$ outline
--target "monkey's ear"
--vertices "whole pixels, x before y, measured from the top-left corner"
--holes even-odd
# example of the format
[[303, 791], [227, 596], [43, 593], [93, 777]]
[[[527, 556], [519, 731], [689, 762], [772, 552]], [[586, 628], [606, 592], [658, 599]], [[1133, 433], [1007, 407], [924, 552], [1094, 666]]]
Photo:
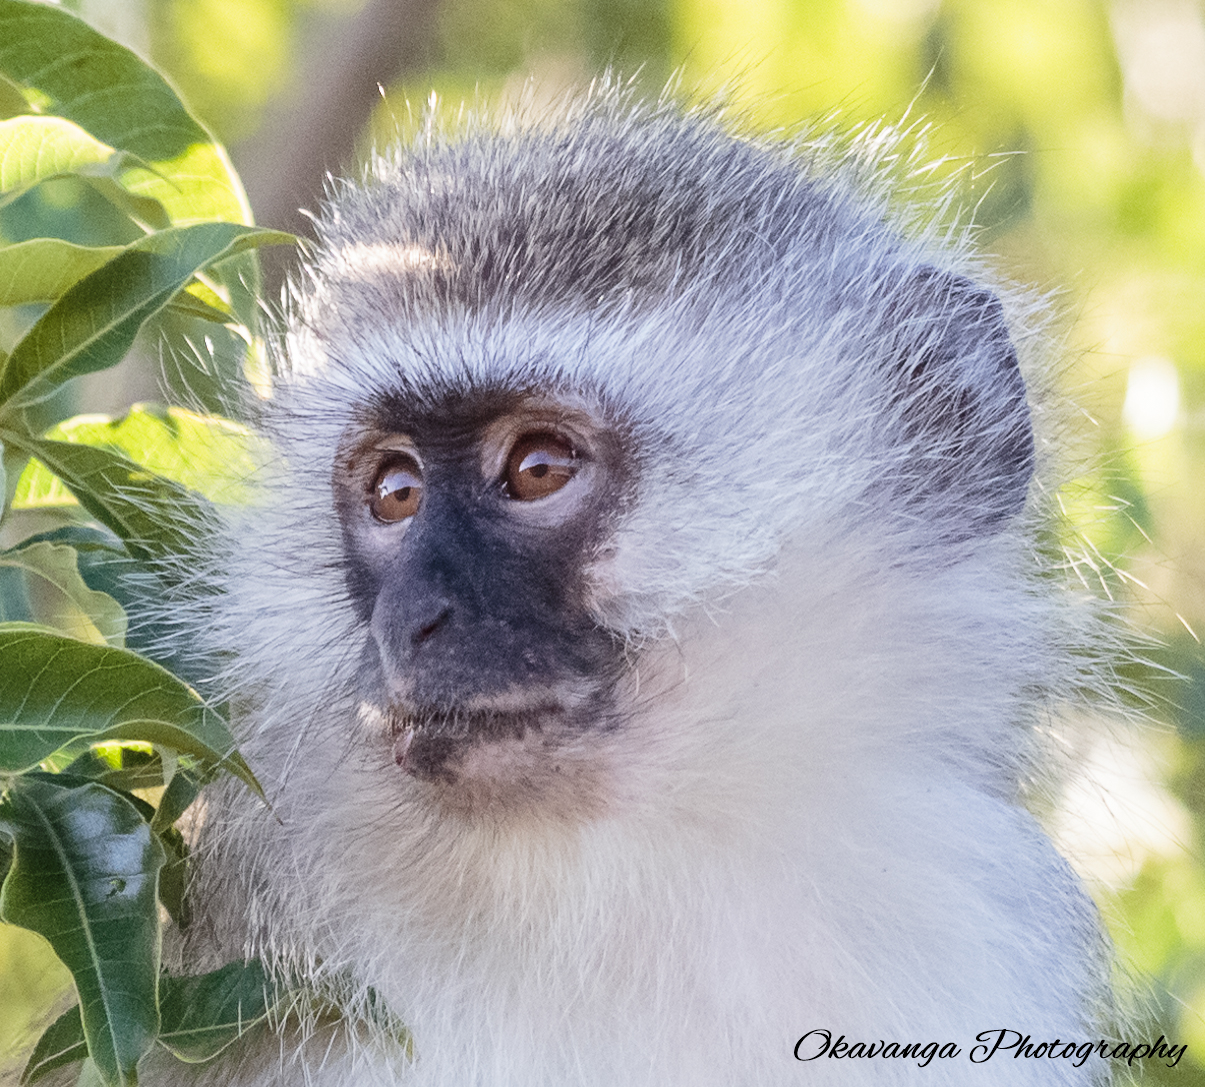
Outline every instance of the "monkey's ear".
[[992, 292], [966, 278], [925, 266], [910, 275], [892, 301], [891, 381], [909, 453], [902, 480], [906, 494], [950, 522], [950, 530], [963, 537], [995, 532], [1023, 507], [1034, 466], [1033, 436], [1025, 387], [1000, 301]]

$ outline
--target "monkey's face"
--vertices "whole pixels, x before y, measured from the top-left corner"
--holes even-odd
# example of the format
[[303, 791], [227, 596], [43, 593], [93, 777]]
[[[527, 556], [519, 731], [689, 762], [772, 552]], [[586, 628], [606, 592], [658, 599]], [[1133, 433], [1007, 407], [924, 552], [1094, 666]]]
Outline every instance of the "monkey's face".
[[588, 570], [613, 525], [627, 476], [624, 440], [618, 430], [582, 406], [522, 393], [491, 390], [434, 400], [385, 395], [370, 406], [346, 436], [333, 482], [343, 531], [348, 589], [372, 635], [361, 675], [365, 708], [391, 744], [395, 762], [409, 776], [446, 788], [509, 788], [516, 781], [559, 772], [591, 735], [612, 728], [611, 704], [623, 645], [590, 616]]

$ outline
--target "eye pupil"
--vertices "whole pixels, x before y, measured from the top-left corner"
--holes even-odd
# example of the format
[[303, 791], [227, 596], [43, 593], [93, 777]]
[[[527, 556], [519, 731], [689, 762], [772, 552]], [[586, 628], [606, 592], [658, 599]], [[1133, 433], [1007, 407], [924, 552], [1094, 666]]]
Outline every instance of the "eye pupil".
[[421, 501], [422, 489], [421, 471], [413, 458], [407, 456], [391, 457], [378, 470], [371, 486], [368, 504], [371, 514], [377, 521], [388, 524], [406, 520], [417, 512]]
[[531, 501], [548, 496], [567, 485], [578, 470], [576, 449], [564, 439], [556, 435], [538, 433], [523, 436], [516, 442], [507, 459], [505, 481], [506, 494], [516, 500]]

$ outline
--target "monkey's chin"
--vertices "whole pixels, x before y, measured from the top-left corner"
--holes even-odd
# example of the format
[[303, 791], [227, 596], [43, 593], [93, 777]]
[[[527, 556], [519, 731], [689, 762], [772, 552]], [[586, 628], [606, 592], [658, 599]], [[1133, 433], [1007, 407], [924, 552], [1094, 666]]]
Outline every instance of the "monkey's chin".
[[512, 708], [479, 707], [393, 711], [388, 714], [393, 760], [400, 769], [423, 787], [421, 791], [440, 807], [464, 814], [517, 814], [575, 820], [596, 817], [606, 806], [611, 760], [605, 730], [555, 702]]

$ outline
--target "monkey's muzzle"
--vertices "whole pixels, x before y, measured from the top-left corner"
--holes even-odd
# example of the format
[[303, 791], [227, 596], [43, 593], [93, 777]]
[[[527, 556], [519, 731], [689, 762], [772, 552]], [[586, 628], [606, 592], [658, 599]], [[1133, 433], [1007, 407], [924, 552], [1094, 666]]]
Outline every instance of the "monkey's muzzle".
[[470, 755], [483, 749], [513, 746], [529, 746], [533, 740], [538, 744], [540, 735], [551, 722], [563, 715], [557, 706], [541, 706], [521, 712], [495, 712], [475, 710], [439, 710], [411, 711], [394, 719], [391, 726], [394, 761], [408, 774], [419, 780], [455, 783], [461, 776]]

